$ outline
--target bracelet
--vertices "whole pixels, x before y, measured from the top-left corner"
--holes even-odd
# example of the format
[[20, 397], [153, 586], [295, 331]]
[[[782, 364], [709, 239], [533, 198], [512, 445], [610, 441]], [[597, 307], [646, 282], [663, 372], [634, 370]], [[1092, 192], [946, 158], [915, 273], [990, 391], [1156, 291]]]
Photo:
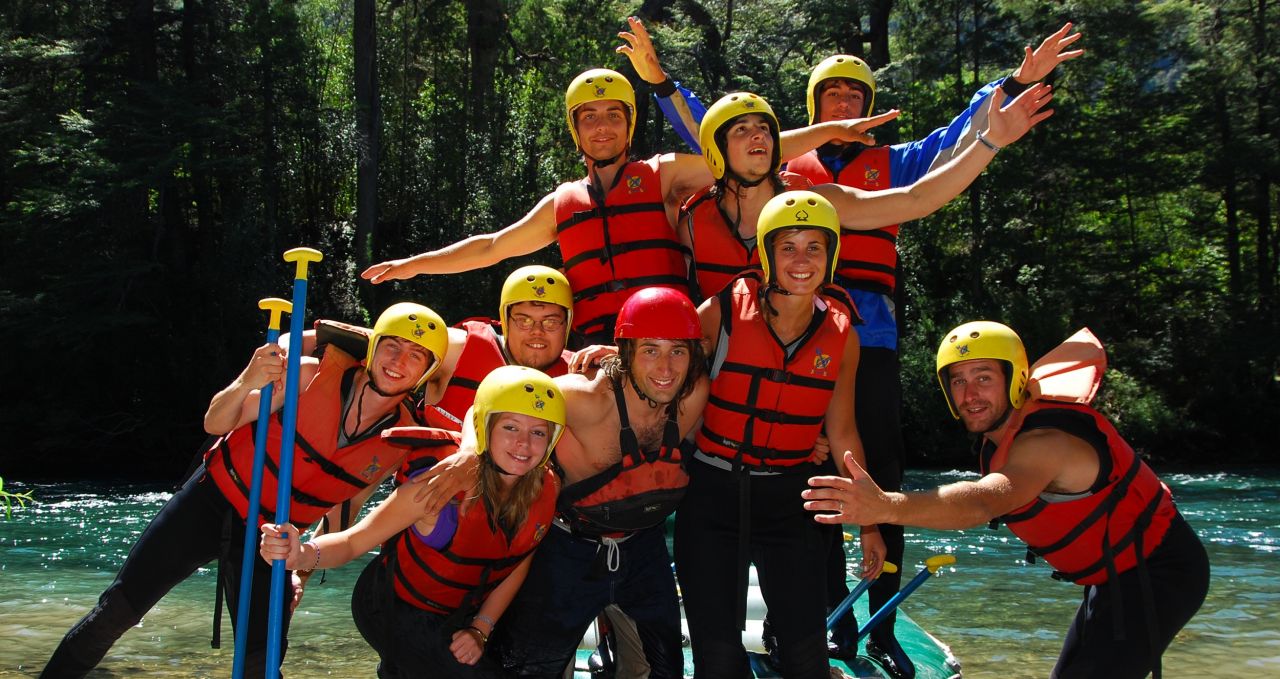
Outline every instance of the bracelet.
[[473, 625], [469, 625], [465, 630], [469, 632], [474, 632], [474, 635], [479, 637], [481, 647], [487, 646], [488, 636], [482, 631]]
[[998, 153], [1004, 147], [998, 146], [986, 139], [983, 131], [979, 131], [976, 136], [977, 141], [983, 145], [994, 153]]
[[490, 627], [491, 631], [496, 625], [495, 621], [491, 618], [482, 614], [478, 613], [473, 616], [473, 622], [478, 621], [486, 623]]
[[317, 544], [312, 539], [303, 545], [305, 546], [309, 545], [315, 549], [315, 560], [311, 568], [300, 571], [306, 573], [311, 573], [319, 566], [320, 560], [320, 553], [321, 551]]
[[668, 97], [675, 93], [677, 88], [673, 80], [672, 80], [669, 75], [662, 81], [653, 85], [654, 94], [659, 97]]

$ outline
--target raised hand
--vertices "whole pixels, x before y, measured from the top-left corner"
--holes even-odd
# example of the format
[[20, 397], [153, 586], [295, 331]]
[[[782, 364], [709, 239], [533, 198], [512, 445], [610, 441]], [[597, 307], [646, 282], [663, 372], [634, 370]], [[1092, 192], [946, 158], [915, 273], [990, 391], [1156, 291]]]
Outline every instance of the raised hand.
[[627, 19], [631, 32], [619, 32], [617, 36], [627, 43], [619, 46], [614, 50], [620, 54], [625, 54], [640, 77], [651, 84], [660, 83], [667, 79], [667, 74], [662, 70], [657, 54], [647, 30], [637, 17], [632, 16]]
[[1044, 108], [1053, 100], [1052, 87], [1038, 82], [1031, 86], [1005, 107], [1004, 102], [1007, 96], [1002, 89], [995, 89], [990, 98], [989, 126], [984, 134], [985, 138], [993, 144], [1003, 147], [1016, 141], [1034, 126], [1053, 115], [1053, 109]]
[[1012, 76], [1019, 83], [1028, 84], [1042, 80], [1060, 63], [1084, 55], [1084, 49], [1063, 51], [1082, 37], [1081, 33], [1070, 34], [1073, 24], [1068, 21], [1062, 28], [1045, 38], [1039, 46], [1033, 51], [1029, 45], [1024, 47], [1025, 53], [1024, 60]]

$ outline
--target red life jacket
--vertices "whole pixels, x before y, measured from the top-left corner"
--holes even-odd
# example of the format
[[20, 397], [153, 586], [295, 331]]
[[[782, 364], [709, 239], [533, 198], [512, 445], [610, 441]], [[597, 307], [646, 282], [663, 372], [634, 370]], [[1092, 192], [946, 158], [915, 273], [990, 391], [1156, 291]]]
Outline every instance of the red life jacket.
[[476, 502], [465, 514], [459, 515], [457, 528], [450, 542], [442, 549], [428, 547], [412, 526], [394, 536], [383, 550], [383, 555], [390, 555], [389, 567], [397, 596], [406, 602], [419, 608], [447, 615], [460, 609], [472, 610], [519, 565], [522, 560], [534, 551], [545, 535], [553, 520], [559, 479], [549, 468], [543, 468], [543, 488], [529, 509], [526, 519], [513, 536], [508, 537], [491, 519], [484, 502]]
[[[716, 200], [715, 184], [693, 194], [680, 209], [680, 223], [688, 230], [693, 248], [693, 262], [698, 300], [714, 296], [745, 269], [760, 269], [759, 255], [755, 247], [749, 247], [738, 236], [737, 229]], [[779, 172], [787, 191], [813, 186], [808, 179], [792, 172]], [[750, 240], [754, 246], [754, 235]]]
[[621, 427], [619, 441], [623, 459], [597, 474], [565, 487], [561, 493], [557, 507], [560, 517], [575, 535], [619, 537], [661, 524], [674, 511], [685, 494], [689, 481], [684, 465], [678, 421], [678, 400], [669, 404], [662, 442], [658, 450], [643, 452], [628, 420], [623, 389], [629, 388], [624, 384], [614, 389]]
[[849, 332], [858, 319], [852, 301], [837, 286], [827, 285], [820, 296], [826, 307], [790, 359], [766, 323], [759, 305], [760, 273], [747, 272], [719, 293], [722, 317], [724, 359], [711, 383], [711, 390], [696, 440], [699, 451], [754, 470], [775, 471], [808, 463], [834, 389]]
[[[480, 382], [494, 369], [507, 364], [507, 357], [499, 340], [500, 324], [496, 321], [476, 319], [460, 322], [456, 327], [466, 330], [467, 336], [449, 383], [439, 401], [433, 405], [422, 404], [421, 414], [428, 426], [457, 431], [462, 431], [462, 419], [473, 403]], [[563, 351], [561, 357], [544, 372], [553, 377], [567, 374], [570, 352]]]
[[[836, 282], [843, 287], [866, 290], [892, 296], [896, 283], [898, 257], [896, 247], [899, 225], [893, 225], [873, 230], [842, 230], [840, 254], [836, 269]], [[884, 190], [892, 187], [890, 173], [890, 147], [864, 147], [835, 177], [821, 162], [815, 150], [789, 162], [787, 170], [805, 176], [815, 184], [832, 183], [868, 190]]]
[[[344, 446], [338, 446], [345, 400], [358, 397], [353, 388], [354, 378], [363, 368], [360, 362], [331, 344], [320, 361], [319, 371], [299, 396], [290, 510], [290, 521], [302, 527], [318, 520], [331, 508], [354, 496], [382, 477], [384, 470], [398, 466], [405, 455], [404, 450], [382, 441], [381, 432], [390, 427], [413, 424], [414, 420], [407, 404], [403, 402], [377, 424]], [[238, 428], [217, 440], [204, 455], [208, 473], [223, 494], [246, 521], [254, 455], [254, 432], [261, 422], [254, 422]], [[274, 520], [282, 425], [282, 410], [269, 417], [260, 511], [255, 526]]]
[[574, 330], [585, 335], [612, 333], [617, 312], [633, 290], [653, 286], [671, 287], [687, 294], [687, 281], [683, 250], [672, 227], [667, 221], [659, 173], [648, 162], [632, 161], [618, 171], [614, 184], [601, 201], [586, 179], [560, 185], [555, 192], [553, 204], [564, 271], [574, 292]]
[[1084, 585], [1100, 584], [1138, 565], [1136, 544], [1141, 544], [1144, 559], [1158, 546], [1176, 513], [1169, 490], [1123, 439], [1107, 419], [1088, 405], [1034, 400], [1027, 403], [1018, 411], [998, 445], [986, 444], [981, 457], [982, 474], [1000, 470], [1006, 463], [1010, 448], [1029, 414], [1044, 410], [1059, 410], [1082, 414], [1106, 442], [1110, 460], [1100, 460], [1103, 470], [1109, 469], [1104, 484], [1078, 499], [1051, 503], [1040, 497], [999, 519], [1028, 545], [1029, 553], [1043, 557], [1056, 570], [1054, 577]]

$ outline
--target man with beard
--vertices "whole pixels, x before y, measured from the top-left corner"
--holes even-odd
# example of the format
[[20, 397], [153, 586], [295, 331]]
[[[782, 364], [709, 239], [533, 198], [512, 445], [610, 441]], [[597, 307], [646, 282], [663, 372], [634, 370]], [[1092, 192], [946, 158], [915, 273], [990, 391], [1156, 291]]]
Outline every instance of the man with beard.
[[[1051, 677], [1160, 677], [1160, 655], [1205, 600], [1209, 581], [1209, 564], [1202, 544], [1174, 505], [1169, 489], [1122, 438], [1109, 420], [1089, 405], [1105, 367], [1101, 346], [1087, 331], [1077, 334], [1031, 369], [1022, 341], [1013, 330], [999, 323], [980, 321], [960, 325], [943, 338], [937, 354], [937, 376], [952, 413], [977, 440], [981, 479], [949, 484], [927, 492], [883, 492], [848, 455], [845, 459], [852, 477], [814, 477], [803, 495], [819, 523], [895, 524], [946, 530], [1003, 522], [1028, 545], [1028, 561], [1039, 555], [1054, 569], [1054, 578], [1085, 585], [1084, 597]], [[1056, 391], [1047, 387], [1051, 378], [1073, 388]]]
[[[212, 399], [204, 419], [205, 431], [218, 437], [204, 455], [204, 463], [158, 513], [131, 550], [112, 585], [102, 594], [96, 607], [67, 633], [40, 676], [48, 678], [81, 677], [94, 668], [124, 632], [135, 625], [167, 592], [208, 562], [221, 558], [238, 566], [219, 569], [227, 591], [238, 592], [241, 557], [254, 560], [250, 629], [235, 632], [248, 635], [246, 671], [253, 676], [265, 673], [271, 565], [242, 553], [245, 532], [273, 520], [282, 429], [280, 411], [284, 398], [285, 350], [273, 343], [258, 348], [241, 374]], [[304, 356], [300, 368], [297, 433], [290, 516], [299, 526], [315, 522], [333, 507], [375, 485], [397, 469], [406, 452], [382, 439], [384, 429], [415, 424], [405, 397], [423, 384], [441, 364], [448, 345], [445, 323], [435, 312], [419, 304], [401, 303], [389, 307], [377, 320], [362, 361], [331, 344], [320, 360]], [[260, 391], [267, 384], [275, 384], [262, 489], [262, 503], [258, 516], [247, 517]], [[229, 598], [233, 622], [238, 600]]]

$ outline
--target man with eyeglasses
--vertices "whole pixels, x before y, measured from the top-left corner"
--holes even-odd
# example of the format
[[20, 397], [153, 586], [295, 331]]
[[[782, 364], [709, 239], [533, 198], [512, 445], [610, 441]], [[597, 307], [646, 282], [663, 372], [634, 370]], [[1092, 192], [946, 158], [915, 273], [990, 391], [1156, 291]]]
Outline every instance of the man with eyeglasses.
[[505, 365], [516, 365], [537, 369], [553, 377], [566, 374], [571, 353], [565, 350], [572, 314], [572, 291], [566, 278], [560, 271], [546, 266], [532, 265], [519, 268], [510, 274], [504, 283], [500, 297], [499, 320], [480, 318], [468, 319], [449, 329], [449, 353], [440, 370], [427, 385], [421, 412], [430, 426], [461, 432], [464, 415], [472, 404], [480, 381], [495, 368]]

